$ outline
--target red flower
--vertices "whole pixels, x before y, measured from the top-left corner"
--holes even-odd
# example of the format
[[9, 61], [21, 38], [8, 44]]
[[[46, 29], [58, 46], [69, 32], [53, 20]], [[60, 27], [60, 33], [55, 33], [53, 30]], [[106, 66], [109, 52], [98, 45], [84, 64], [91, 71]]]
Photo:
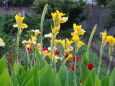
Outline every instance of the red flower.
[[76, 65], [76, 68], [78, 68], [78, 65]]
[[43, 51], [48, 51], [48, 48], [43, 48]]
[[80, 80], [80, 83], [82, 83], [82, 80]]
[[79, 57], [75, 56], [73, 56], [72, 61], [74, 62], [78, 62], [79, 61]]
[[70, 65], [69, 70], [73, 70], [74, 72], [75, 69], [72, 65], [71, 67]]
[[14, 59], [12, 58], [7, 58], [8, 61], [12, 61]]
[[70, 64], [72, 62], [69, 60], [65, 63]]
[[91, 70], [95, 67], [94, 66], [92, 63], [88, 63], [87, 69], [88, 68], [90, 70]]
[[31, 53], [32, 53], [32, 48], [28, 48], [28, 52]]
[[61, 53], [59, 52], [61, 51], [57, 50], [55, 51], [55, 55], [57, 55]]

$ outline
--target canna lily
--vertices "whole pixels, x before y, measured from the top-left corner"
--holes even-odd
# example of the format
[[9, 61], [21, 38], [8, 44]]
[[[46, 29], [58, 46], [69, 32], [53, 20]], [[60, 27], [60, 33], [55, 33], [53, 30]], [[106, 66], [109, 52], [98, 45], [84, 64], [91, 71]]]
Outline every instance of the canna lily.
[[77, 25], [74, 23], [73, 25], [74, 33], [78, 35], [78, 36], [83, 35], [84, 35], [85, 32], [86, 31], [82, 29], [82, 25]]
[[67, 39], [62, 40], [61, 43], [66, 53], [67, 52], [74, 50], [72, 49], [74, 48], [70, 45], [74, 42], [73, 41], [69, 41], [69, 39], [65, 38]]
[[28, 27], [27, 24], [23, 23], [23, 21], [25, 17], [21, 17], [21, 15], [20, 14], [16, 14], [15, 18], [16, 20], [16, 24], [13, 25], [13, 27], [18, 27], [19, 29], [23, 29]]
[[52, 31], [54, 35], [57, 35], [58, 34], [60, 29], [60, 25], [56, 26], [55, 26]]
[[81, 46], [85, 45], [85, 43], [81, 41], [79, 41], [77, 42], [78, 50]]
[[101, 33], [102, 37], [102, 41], [105, 43], [106, 43], [106, 39], [107, 35], [106, 31]]
[[5, 46], [5, 44], [2, 38], [0, 38], [0, 46]]
[[37, 29], [35, 30], [30, 30], [35, 33], [35, 37], [36, 36], [40, 34], [40, 31]]
[[110, 44], [110, 45], [112, 48], [115, 44], [115, 38], [112, 36], [107, 36], [106, 38], [106, 42]]
[[60, 13], [57, 9], [55, 13], [51, 13], [53, 21], [58, 24], [65, 23], [68, 19], [68, 17], [62, 17], [66, 15], [65, 14], [61, 12]]

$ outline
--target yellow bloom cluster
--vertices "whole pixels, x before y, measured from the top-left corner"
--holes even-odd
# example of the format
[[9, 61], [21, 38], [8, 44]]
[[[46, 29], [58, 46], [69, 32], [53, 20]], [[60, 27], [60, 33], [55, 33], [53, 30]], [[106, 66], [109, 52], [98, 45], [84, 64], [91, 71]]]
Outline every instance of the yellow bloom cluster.
[[60, 28], [60, 24], [65, 23], [68, 19], [68, 17], [63, 17], [66, 15], [64, 13], [60, 12], [57, 10], [55, 11], [57, 12], [51, 13], [54, 24], [54, 26], [52, 30], [53, 34], [56, 35], [59, 33]]
[[110, 45], [110, 47], [114, 47], [115, 43], [115, 37], [111, 36], [107, 36], [106, 30], [105, 32], [103, 32], [101, 33], [102, 37], [102, 41], [104, 44], [109, 43]]
[[85, 30], [82, 29], [82, 25], [76, 25], [74, 22], [73, 26], [74, 32], [71, 33], [72, 37], [72, 40], [76, 43], [78, 48], [79, 48], [84, 45], [85, 45], [85, 43], [81, 41], [80, 40], [80, 36], [84, 35], [85, 31]]
[[30, 36], [32, 37], [27, 41], [26, 40], [22, 41], [23, 45], [24, 43], [26, 48], [30, 48], [34, 45], [37, 45], [35, 46], [39, 49], [38, 50], [40, 50], [39, 47], [40, 49], [40, 43], [36, 43], [37, 39], [37, 35], [41, 34], [40, 33], [40, 31], [38, 30], [32, 30], [33, 33], [34, 31], [34, 36]]
[[13, 27], [18, 27], [18, 29], [23, 30], [23, 29], [28, 27], [27, 24], [23, 23], [23, 22], [25, 18], [26, 17], [22, 17], [20, 14], [16, 14], [15, 18], [16, 20], [16, 24], [13, 25]]

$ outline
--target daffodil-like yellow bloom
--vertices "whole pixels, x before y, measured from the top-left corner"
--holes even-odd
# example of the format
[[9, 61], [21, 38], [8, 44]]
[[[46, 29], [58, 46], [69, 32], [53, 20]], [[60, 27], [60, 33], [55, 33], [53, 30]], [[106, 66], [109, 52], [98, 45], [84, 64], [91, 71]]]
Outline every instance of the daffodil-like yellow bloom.
[[53, 34], [56, 35], [58, 34], [60, 29], [60, 25], [56, 26], [52, 29]]
[[40, 32], [37, 28], [36, 30], [33, 30], [31, 31], [35, 33], [35, 37], [40, 34]]
[[115, 38], [112, 36], [107, 36], [106, 38], [106, 42], [110, 44], [110, 45], [112, 48], [115, 44]]
[[60, 40], [54, 39], [54, 46], [55, 46], [62, 41]]
[[68, 17], [62, 17], [66, 15], [65, 14], [61, 12], [60, 13], [57, 9], [55, 13], [51, 13], [53, 21], [56, 23], [58, 24], [56, 25], [63, 23], [65, 23], [68, 19]]
[[32, 41], [36, 41], [36, 37], [35, 36], [31, 36], [31, 39]]
[[13, 25], [13, 27], [18, 27], [19, 29], [23, 29], [28, 27], [27, 24], [23, 23], [24, 17], [20, 17], [22, 16], [18, 14], [17, 13], [15, 17], [16, 21], [16, 24]]
[[81, 46], [85, 45], [85, 43], [81, 41], [79, 41], [77, 42], [78, 50]]
[[74, 23], [73, 25], [74, 33], [78, 35], [78, 36], [83, 35], [84, 35], [85, 32], [86, 31], [82, 29], [82, 25], [77, 25]]
[[67, 39], [62, 40], [61, 43], [66, 53], [67, 52], [68, 52], [72, 50], [72, 46], [70, 45], [74, 42], [73, 41], [69, 41], [69, 39], [65, 38]]
[[39, 53], [41, 45], [40, 43], [39, 43], [37, 43], [36, 47]]
[[79, 36], [77, 34], [73, 33], [72, 34], [72, 39], [76, 44], [79, 40]]
[[74, 56], [71, 54], [70, 53], [66, 59], [66, 61]]
[[0, 38], [0, 46], [3, 46], [4, 48], [5, 44], [2, 38]]
[[105, 43], [106, 43], [106, 39], [107, 35], [106, 31], [101, 33], [102, 37], [102, 41]]

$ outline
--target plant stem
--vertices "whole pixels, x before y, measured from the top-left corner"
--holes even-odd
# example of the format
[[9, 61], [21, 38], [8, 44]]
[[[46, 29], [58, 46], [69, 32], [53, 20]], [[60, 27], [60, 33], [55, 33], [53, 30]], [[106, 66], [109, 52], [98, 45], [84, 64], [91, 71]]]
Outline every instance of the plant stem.
[[17, 35], [17, 53], [16, 54], [17, 58], [17, 62], [18, 62], [18, 58], [19, 50], [19, 45], [21, 32], [19, 28], [18, 30]]
[[103, 50], [104, 46], [103, 45], [103, 40], [101, 43], [100, 56], [99, 66], [98, 71], [98, 75], [99, 75], [101, 67], [102, 61]]
[[89, 52], [91, 44], [94, 34], [95, 33], [97, 28], [97, 23], [94, 27], [90, 36], [87, 48], [86, 58], [88, 59], [89, 62]]
[[109, 59], [110, 57], [109, 65], [107, 73], [109, 75], [111, 64], [113, 57], [111, 55], [112, 49], [110, 45], [109, 50]]

